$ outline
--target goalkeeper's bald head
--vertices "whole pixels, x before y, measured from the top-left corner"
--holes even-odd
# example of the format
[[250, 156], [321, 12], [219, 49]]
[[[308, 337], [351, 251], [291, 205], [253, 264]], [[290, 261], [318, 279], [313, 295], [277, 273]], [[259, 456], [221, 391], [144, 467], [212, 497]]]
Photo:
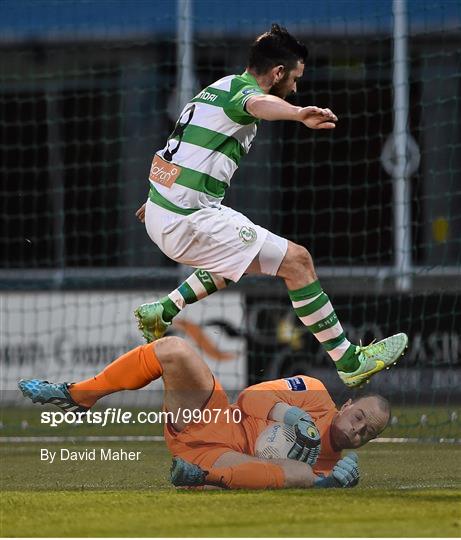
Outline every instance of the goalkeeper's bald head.
[[345, 449], [356, 448], [362, 446], [379, 435], [385, 429], [389, 422], [391, 417], [391, 412], [390, 405], [387, 399], [377, 394], [367, 394], [353, 400], [348, 400], [339, 410], [331, 425], [331, 440], [334, 447], [339, 450]]

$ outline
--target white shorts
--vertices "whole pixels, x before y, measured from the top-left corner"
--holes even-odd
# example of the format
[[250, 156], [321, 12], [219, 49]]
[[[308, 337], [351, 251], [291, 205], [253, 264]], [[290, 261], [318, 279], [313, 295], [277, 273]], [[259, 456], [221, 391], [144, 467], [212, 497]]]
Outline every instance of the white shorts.
[[145, 215], [145, 224], [148, 235], [152, 240], [168, 257], [177, 262], [196, 268], [200, 268], [237, 282], [258, 254], [268, 234], [268, 230], [255, 224], [242, 214], [228, 207], [210, 208], [201, 209], [189, 215], [181, 215], [165, 209], [147, 199]]

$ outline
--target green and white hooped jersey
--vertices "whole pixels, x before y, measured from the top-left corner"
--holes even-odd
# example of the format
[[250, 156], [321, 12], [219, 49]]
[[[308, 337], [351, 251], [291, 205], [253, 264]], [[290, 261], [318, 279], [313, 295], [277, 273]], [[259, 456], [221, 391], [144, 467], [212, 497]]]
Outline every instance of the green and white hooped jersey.
[[202, 208], [219, 206], [242, 157], [248, 153], [256, 133], [258, 120], [245, 111], [245, 104], [251, 96], [264, 93], [253, 76], [246, 72], [242, 75], [229, 75], [215, 82], [203, 90], [184, 107], [174, 129], [164, 148], [156, 153], [149, 178], [151, 187], [149, 197], [151, 201], [169, 210], [186, 215]]

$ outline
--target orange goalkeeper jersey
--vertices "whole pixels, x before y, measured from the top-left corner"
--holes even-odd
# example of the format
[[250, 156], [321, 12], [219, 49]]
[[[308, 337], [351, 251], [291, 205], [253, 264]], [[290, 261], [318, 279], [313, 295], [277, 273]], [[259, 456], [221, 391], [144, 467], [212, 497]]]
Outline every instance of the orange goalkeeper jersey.
[[314, 421], [321, 435], [321, 451], [313, 471], [326, 474], [330, 471], [341, 456], [340, 452], [333, 449], [330, 440], [330, 429], [332, 420], [337, 413], [337, 409], [323, 383], [317, 379], [302, 375], [292, 377], [264, 382], [247, 388], [238, 396], [237, 405], [244, 415], [241, 423], [246, 435], [249, 453], [253, 456], [256, 441], [259, 435], [271, 422], [267, 419], [270, 411], [277, 402], [283, 402], [300, 408], [308, 412]]
[[228, 409], [232, 411], [238, 408], [242, 413], [240, 422], [232, 421], [240, 415], [227, 415], [221, 414], [218, 422], [194, 424], [190, 425], [182, 432], [175, 432], [169, 424], [165, 425], [165, 438], [171, 452], [206, 468], [211, 467], [220, 455], [230, 450], [254, 456], [256, 439], [272, 423], [268, 418], [268, 414], [276, 403], [283, 402], [300, 408], [308, 412], [316, 424], [321, 436], [321, 451], [314, 469], [316, 473], [328, 474], [340, 457], [340, 453], [332, 448], [330, 440], [330, 428], [332, 420], [337, 412], [336, 407], [324, 385], [319, 380], [303, 375], [289, 378], [269, 381], [248, 387], [239, 396], [235, 404], [230, 405], [225, 393], [217, 380], [214, 391], [205, 407], [214, 410]]

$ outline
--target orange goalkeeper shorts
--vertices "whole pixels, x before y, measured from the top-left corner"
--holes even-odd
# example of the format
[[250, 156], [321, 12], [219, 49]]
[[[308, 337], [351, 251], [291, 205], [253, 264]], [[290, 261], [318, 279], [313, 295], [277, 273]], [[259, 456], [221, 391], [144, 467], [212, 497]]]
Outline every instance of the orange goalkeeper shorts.
[[228, 398], [219, 381], [215, 377], [213, 392], [201, 409], [202, 413], [200, 422], [194, 423], [189, 423], [183, 431], [179, 432], [168, 422], [164, 427], [164, 434], [166, 443], [173, 456], [179, 456], [185, 460], [196, 464], [206, 470], [210, 469], [221, 455], [230, 451], [245, 453], [247, 445], [245, 433], [240, 423], [232, 420], [238, 419], [239, 415], [233, 413], [235, 406], [230, 405]]

